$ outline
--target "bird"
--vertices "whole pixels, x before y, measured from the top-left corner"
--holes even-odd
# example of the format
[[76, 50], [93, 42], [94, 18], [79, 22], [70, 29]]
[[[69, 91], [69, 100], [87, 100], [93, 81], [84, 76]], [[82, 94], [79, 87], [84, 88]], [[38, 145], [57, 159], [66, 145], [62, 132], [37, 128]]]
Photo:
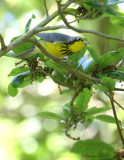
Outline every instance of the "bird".
[[[78, 36], [70, 36], [65, 34], [59, 33], [37, 33], [36, 35], [39, 39], [40, 44], [51, 54], [58, 57], [62, 57], [71, 55], [76, 53], [82, 50], [89, 42], [84, 40], [82, 37]], [[16, 58], [26, 59], [36, 54], [37, 53], [41, 52], [39, 48], [34, 45], [31, 48], [26, 51], [16, 54], [13, 56]]]

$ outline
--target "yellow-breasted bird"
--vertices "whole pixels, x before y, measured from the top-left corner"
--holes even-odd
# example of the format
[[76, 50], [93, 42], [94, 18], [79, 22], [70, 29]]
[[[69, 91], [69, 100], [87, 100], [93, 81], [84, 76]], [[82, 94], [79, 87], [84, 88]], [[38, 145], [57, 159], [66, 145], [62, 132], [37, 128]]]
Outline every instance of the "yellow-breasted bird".
[[[83, 38], [79, 36], [72, 37], [61, 33], [39, 33], [35, 35], [41, 39], [38, 40], [45, 49], [50, 53], [54, 55], [59, 57], [63, 57], [66, 56], [71, 55], [78, 52], [87, 44], [89, 44], [89, 42], [83, 40]], [[28, 50], [18, 54], [14, 55], [14, 57], [25, 59], [29, 58], [30, 57], [35, 54], [40, 52], [40, 50], [34, 45], [33, 47]]]

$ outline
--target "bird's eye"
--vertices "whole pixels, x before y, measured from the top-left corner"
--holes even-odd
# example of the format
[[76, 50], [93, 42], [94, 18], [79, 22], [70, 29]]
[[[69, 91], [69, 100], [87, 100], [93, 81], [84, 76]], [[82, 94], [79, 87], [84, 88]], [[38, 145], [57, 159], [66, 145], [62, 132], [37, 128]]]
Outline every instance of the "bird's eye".
[[83, 41], [83, 38], [81, 37], [77, 37], [77, 41]]

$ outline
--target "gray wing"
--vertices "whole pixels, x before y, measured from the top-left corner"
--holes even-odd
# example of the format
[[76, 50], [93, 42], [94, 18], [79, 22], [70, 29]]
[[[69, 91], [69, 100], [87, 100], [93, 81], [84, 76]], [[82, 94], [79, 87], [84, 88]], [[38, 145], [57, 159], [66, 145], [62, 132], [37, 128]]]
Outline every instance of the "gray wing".
[[41, 39], [54, 43], [52, 42], [58, 41], [65, 42], [66, 43], [72, 41], [72, 39], [75, 37], [71, 37], [67, 35], [59, 33], [39, 33], [35, 35], [41, 38], [39, 39]]

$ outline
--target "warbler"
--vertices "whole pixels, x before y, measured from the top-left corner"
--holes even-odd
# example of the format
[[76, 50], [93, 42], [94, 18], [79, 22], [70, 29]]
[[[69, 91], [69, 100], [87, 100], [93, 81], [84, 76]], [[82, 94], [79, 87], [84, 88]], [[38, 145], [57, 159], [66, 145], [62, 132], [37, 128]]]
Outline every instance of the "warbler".
[[[89, 42], [88, 41], [84, 41], [82, 37], [78, 36], [73, 37], [60, 33], [39, 33], [35, 35], [41, 39], [38, 40], [40, 43], [47, 51], [55, 56], [62, 57], [66, 56], [71, 55], [78, 52], [87, 44], [89, 44]], [[35, 45], [31, 47], [31, 48], [24, 52], [17, 54], [14, 55], [14, 57], [25, 59], [30, 57], [35, 54], [41, 52]]]

